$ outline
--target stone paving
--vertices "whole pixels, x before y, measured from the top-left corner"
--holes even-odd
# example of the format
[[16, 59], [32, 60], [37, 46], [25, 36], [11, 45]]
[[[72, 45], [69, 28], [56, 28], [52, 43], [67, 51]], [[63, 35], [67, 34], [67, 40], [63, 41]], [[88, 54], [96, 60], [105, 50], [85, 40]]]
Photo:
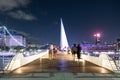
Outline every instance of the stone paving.
[[65, 72], [61, 73], [57, 72], [59, 73], [32, 73], [28, 74], [24, 75], [26, 74], [22, 75], [7, 75], [7, 74], [1, 77], [0, 80], [89, 80], [87, 79], [92, 80], [120, 80], [120, 74], [113, 74], [99, 73], [67, 73]]

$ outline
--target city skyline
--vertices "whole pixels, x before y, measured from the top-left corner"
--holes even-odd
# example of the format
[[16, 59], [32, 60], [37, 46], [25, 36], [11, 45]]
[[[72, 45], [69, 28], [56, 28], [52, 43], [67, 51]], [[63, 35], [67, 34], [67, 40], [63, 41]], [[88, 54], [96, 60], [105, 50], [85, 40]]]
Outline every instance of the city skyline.
[[120, 14], [120, 6], [119, 4], [120, 2], [116, 0], [83, 0], [79, 1], [79, 0], [55, 0], [57, 1], [51, 0], [0, 0], [0, 25], [5, 25], [8, 29], [12, 29], [20, 32], [24, 34], [29, 37], [29, 38], [35, 42], [46, 44], [44, 43], [54, 43], [58, 45], [60, 45], [60, 18], [64, 19], [63, 20], [64, 26], [68, 40], [68, 41], [70, 45], [74, 43], [79, 43], [83, 41], [92, 42], [94, 42], [94, 33], [99, 32], [101, 33], [101, 39], [100, 37], [101, 42], [113, 42], [118, 38], [120, 37]]

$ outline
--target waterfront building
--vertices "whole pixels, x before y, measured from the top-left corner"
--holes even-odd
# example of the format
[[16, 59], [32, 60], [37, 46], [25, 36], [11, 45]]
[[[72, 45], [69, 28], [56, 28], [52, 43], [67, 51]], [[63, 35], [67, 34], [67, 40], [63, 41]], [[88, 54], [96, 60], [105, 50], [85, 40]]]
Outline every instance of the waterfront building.
[[22, 45], [26, 46], [26, 39], [24, 35], [20, 34], [15, 31], [10, 31], [10, 35], [11, 34], [10, 36], [8, 33], [3, 34], [5, 33], [2, 31], [0, 31], [0, 45], [3, 46], [13, 47], [12, 46], [14, 47], [19, 46], [24, 46]]

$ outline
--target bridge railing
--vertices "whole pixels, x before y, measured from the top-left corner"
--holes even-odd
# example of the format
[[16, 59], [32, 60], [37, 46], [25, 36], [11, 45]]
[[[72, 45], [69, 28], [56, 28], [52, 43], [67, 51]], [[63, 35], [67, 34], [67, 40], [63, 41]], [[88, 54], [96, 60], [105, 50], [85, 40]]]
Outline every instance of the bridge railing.
[[[27, 55], [23, 53], [17, 53], [12, 59], [10, 63], [6, 66], [4, 70], [6, 70], [3, 72], [9, 72], [14, 70], [29, 63], [47, 54], [48, 54], [48, 50], [46, 49], [47, 50], [43, 50], [39, 52], [34, 53], [31, 55], [30, 56], [31, 52], [29, 55]], [[34, 55], [33, 56], [33, 54], [34, 54]]]
[[17, 53], [13, 52], [3, 51], [0, 51], [0, 71], [3, 71], [5, 66], [9, 65], [8, 64], [9, 62], [10, 64], [10, 62], [15, 55]]
[[120, 53], [110, 52], [94, 52], [96, 53], [89, 52], [85, 51], [87, 52], [83, 52], [84, 57], [82, 58], [86, 58], [84, 59], [93, 63], [106, 68], [114, 72], [117, 72], [115, 71], [120, 72]]

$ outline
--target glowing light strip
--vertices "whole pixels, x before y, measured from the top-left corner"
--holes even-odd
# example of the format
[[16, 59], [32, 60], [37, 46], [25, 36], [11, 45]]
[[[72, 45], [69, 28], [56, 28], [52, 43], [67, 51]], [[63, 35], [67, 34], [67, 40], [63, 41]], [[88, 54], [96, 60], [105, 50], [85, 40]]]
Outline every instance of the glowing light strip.
[[20, 45], [25, 47], [25, 45], [24, 45], [14, 38], [10, 32], [9, 32], [5, 26], [3, 26], [4, 28], [13, 40]]

